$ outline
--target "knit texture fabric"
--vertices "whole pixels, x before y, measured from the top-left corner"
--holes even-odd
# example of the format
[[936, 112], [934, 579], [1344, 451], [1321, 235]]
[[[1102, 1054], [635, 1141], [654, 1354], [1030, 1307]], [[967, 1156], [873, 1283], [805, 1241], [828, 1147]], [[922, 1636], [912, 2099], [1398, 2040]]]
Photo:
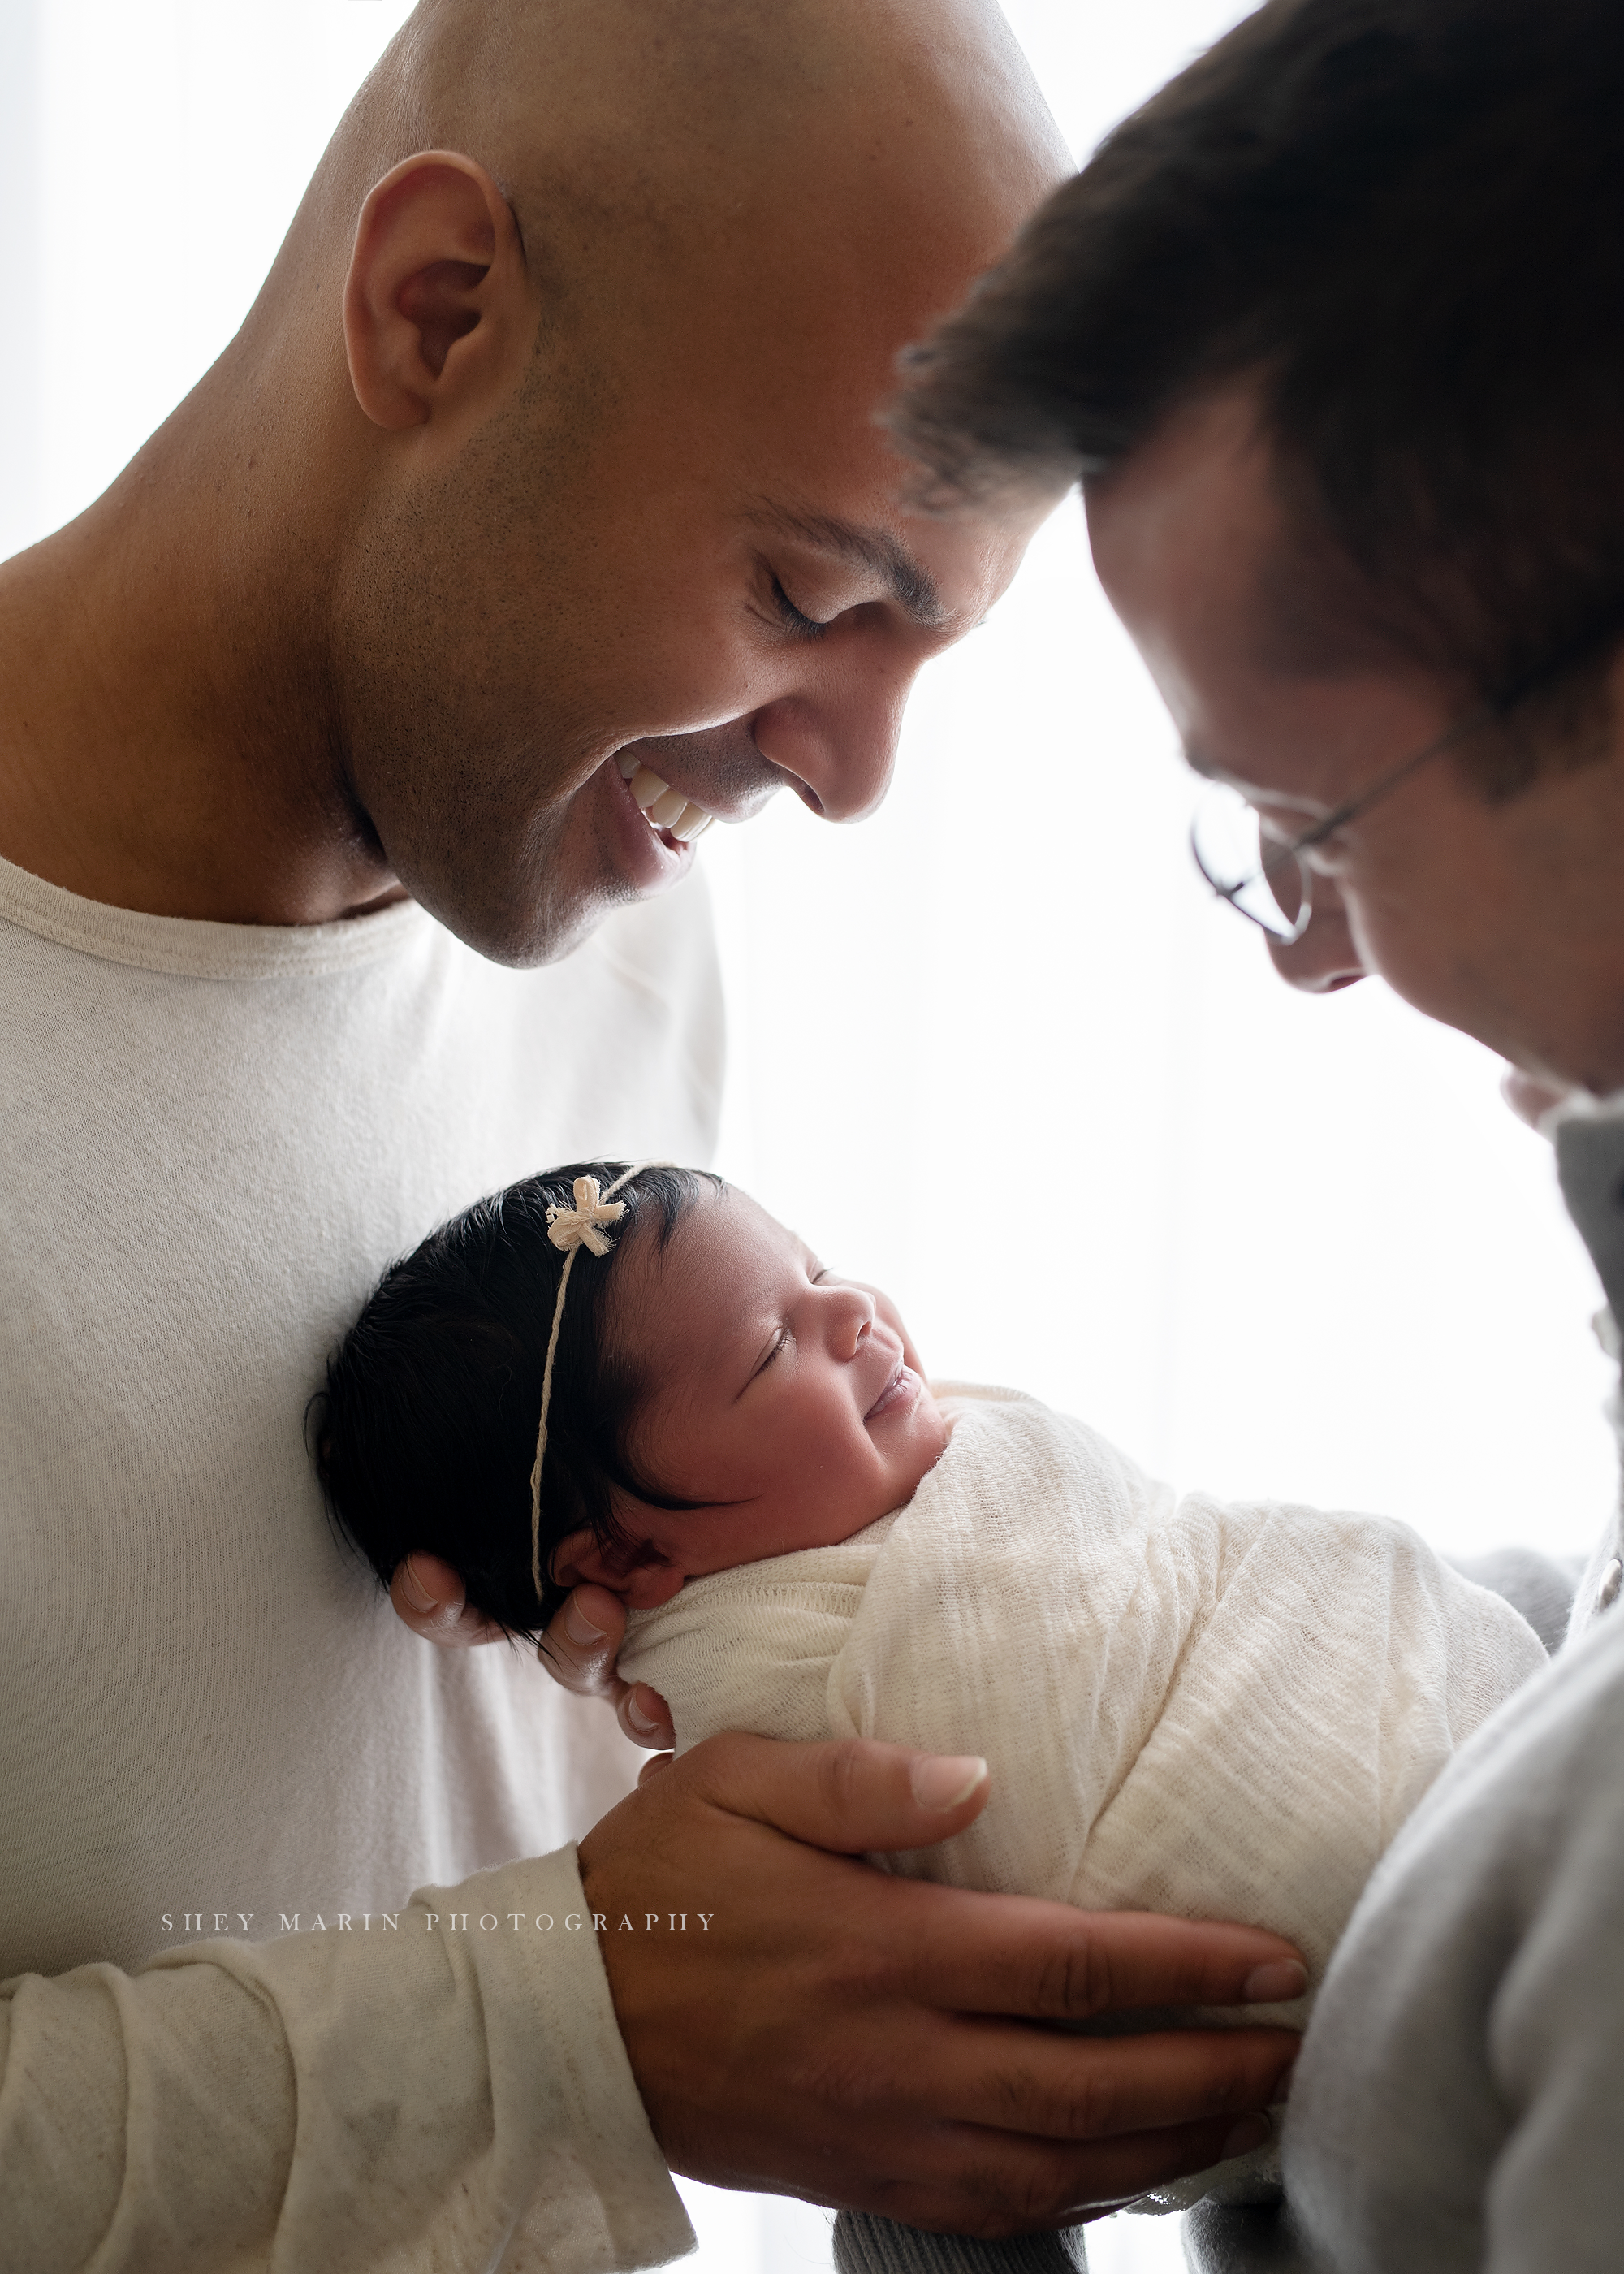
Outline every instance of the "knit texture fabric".
[[90, 902], [0, 861], [0, 1512], [7, 1581], [0, 1610], [0, 2263], [8, 2274], [353, 2274], [472, 2267], [592, 2274], [665, 2261], [692, 2238], [635, 2090], [592, 1934], [564, 1924], [583, 1902], [573, 1861], [557, 1850], [629, 1789], [635, 1759], [599, 1704], [569, 1698], [518, 1650], [438, 1651], [410, 1634], [328, 1523], [308, 1452], [305, 1420], [327, 1356], [384, 1266], [480, 1193], [560, 1158], [660, 1152], [703, 1161], [714, 1136], [722, 1009], [703, 884], [620, 913], [572, 957], [535, 972], [490, 965], [410, 904], [325, 927], [229, 925], [149, 915]]
[[[1015, 1392], [954, 1389], [943, 1393], [953, 1438], [909, 1505], [841, 1544], [744, 1565], [688, 1583], [668, 1606], [634, 1615], [621, 1675], [650, 1683], [670, 1701], [680, 1751], [726, 1728], [801, 1740], [858, 1735], [989, 1760], [992, 1797], [974, 1825], [939, 1848], [877, 1860], [889, 1870], [958, 1886], [1057, 1898], [1087, 1909], [1132, 1909], [1254, 1923], [1288, 1936], [1305, 1954], [1313, 1988], [1375, 1863], [1456, 1747], [1546, 1660], [1543, 1645], [1511, 1606], [1456, 1574], [1403, 1525], [1270, 1502], [1229, 1504], [1154, 1483], [1088, 1427]], [[1243, 2196], [1268, 2185], [1270, 2150], [1160, 2193], [1162, 2207], [1181, 2208], [1218, 2184]], [[1211, 2018], [1303, 2022], [1308, 2000]]]
[[836, 2221], [833, 2238], [835, 2274], [1087, 2274], [1084, 2229], [1017, 2237], [996, 2241], [927, 2233], [868, 2214], [843, 2211]]

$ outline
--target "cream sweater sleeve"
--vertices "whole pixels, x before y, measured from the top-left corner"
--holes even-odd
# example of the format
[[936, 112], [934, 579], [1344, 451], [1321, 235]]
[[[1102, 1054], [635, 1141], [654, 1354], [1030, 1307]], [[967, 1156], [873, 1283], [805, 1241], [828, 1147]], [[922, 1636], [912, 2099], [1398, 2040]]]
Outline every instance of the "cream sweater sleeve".
[[655, 2265], [693, 2248], [693, 2234], [645, 2118], [619, 2031], [571, 1849], [414, 1894], [392, 1931], [192, 1944], [127, 1972], [94, 1963], [51, 1979], [26, 1974], [0, 1988], [0, 2231], [7, 2274], [425, 2274], [468, 2269], [601, 2274]]

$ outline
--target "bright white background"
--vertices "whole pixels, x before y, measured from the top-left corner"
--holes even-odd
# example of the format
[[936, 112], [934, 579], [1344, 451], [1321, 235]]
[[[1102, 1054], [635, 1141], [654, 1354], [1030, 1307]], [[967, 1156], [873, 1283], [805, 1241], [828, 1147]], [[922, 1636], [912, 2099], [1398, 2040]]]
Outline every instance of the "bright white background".
[[[1084, 1414], [1175, 1479], [1398, 1513], [1451, 1550], [1520, 1540], [1584, 1547], [1613, 1491], [1601, 1361], [1585, 1327], [1598, 1292], [1555, 1197], [1548, 1152], [1499, 1105], [1496, 1066], [1475, 1044], [1425, 1024], [1373, 983], [1323, 1004], [1289, 996], [1238, 920], [1202, 899], [1183, 846], [1190, 798], [1168, 724], [1093, 584], [1076, 504], [1051, 522], [995, 617], [921, 684], [889, 806], [861, 831], [825, 829], [786, 801], [747, 831], [712, 832], [701, 855], [718, 893], [734, 1045], [723, 1163], [841, 1267], [891, 1286], [936, 1372], [1019, 1383]], [[344, 101], [407, 11], [397, 0], [4, 0], [0, 8], [0, 207], [7, 215], [12, 320], [0, 377], [0, 553], [22, 546], [88, 503], [208, 364], [243, 315]], [[1107, 126], [1241, 11], [1227, 0], [1006, 0], [1011, 20], [1079, 157]], [[705, 2274], [794, 2274], [827, 2258], [825, 2220], [802, 2206], [695, 2192]], [[1096, 2274], [1143, 2274], [1180, 2263], [1171, 2223], [1121, 2220], [1094, 2233]]]

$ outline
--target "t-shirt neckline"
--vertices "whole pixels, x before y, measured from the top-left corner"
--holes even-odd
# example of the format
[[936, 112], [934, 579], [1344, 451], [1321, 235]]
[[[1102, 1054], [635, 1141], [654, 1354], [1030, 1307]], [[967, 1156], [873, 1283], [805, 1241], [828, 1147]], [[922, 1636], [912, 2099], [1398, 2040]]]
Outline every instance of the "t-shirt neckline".
[[235, 980], [322, 975], [369, 963], [392, 953], [433, 921], [410, 900], [371, 914], [317, 925], [273, 926], [161, 916], [87, 900], [0, 858], [0, 920], [79, 953], [135, 968], [180, 976]]

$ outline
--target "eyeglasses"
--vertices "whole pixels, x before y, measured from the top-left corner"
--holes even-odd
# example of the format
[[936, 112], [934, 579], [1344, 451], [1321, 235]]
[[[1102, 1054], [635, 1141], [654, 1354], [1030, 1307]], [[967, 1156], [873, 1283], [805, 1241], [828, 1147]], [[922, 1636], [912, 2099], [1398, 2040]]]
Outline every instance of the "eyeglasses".
[[1302, 937], [1312, 916], [1312, 870], [1304, 856], [1366, 812], [1425, 764], [1488, 722], [1494, 713], [1484, 705], [1403, 759], [1293, 840], [1269, 841], [1260, 815], [1241, 791], [1224, 782], [1206, 784], [1191, 825], [1190, 845], [1196, 865], [1213, 892], [1280, 945], [1290, 945]]
[[1524, 699], [1544, 690], [1617, 638], [1622, 610], [1613, 606], [1592, 620], [1584, 631], [1489, 701], [1480, 704], [1422, 749], [1408, 756], [1294, 840], [1268, 841], [1260, 816], [1242, 792], [1228, 784], [1210, 781], [1202, 792], [1191, 826], [1190, 845], [1197, 867], [1214, 893], [1259, 926], [1277, 944], [1289, 945], [1303, 937], [1312, 915], [1312, 873], [1305, 856], [1351, 821], [1361, 817], [1431, 760], [1484, 727], [1503, 723]]

